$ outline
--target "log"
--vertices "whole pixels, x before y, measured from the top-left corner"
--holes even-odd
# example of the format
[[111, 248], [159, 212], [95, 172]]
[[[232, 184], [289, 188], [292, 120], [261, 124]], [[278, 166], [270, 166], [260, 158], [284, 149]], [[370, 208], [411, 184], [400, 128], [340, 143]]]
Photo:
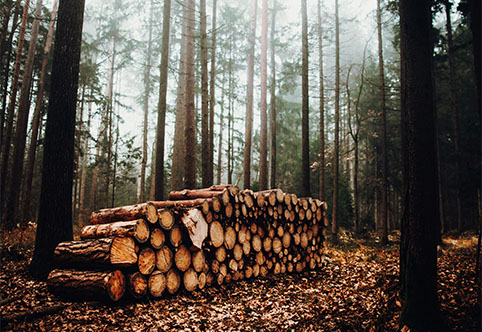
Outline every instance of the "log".
[[113, 208], [108, 208], [99, 210], [92, 212], [90, 219], [91, 224], [101, 224], [110, 223], [118, 221], [127, 221], [134, 220], [142, 218], [146, 218], [150, 223], [156, 223], [158, 219], [157, 210], [155, 204], [148, 202], [144, 203], [132, 205]]
[[158, 270], [164, 273], [168, 272], [171, 268], [173, 263], [173, 254], [171, 250], [168, 246], [164, 245], [156, 252], [156, 266]]
[[257, 234], [252, 237], [252, 247], [255, 252], [260, 252], [262, 248], [262, 241], [259, 235], [258, 236]]
[[148, 283], [144, 276], [139, 272], [134, 272], [129, 275], [127, 279], [128, 281], [128, 288], [129, 292], [133, 297], [138, 299], [143, 297], [147, 294], [148, 284]]
[[178, 271], [177, 270], [173, 268], [168, 271], [166, 276], [166, 280], [167, 284], [166, 287], [170, 295], [171, 294], [175, 294], [178, 290], [181, 284], [181, 278]]
[[200, 289], [204, 289], [207, 283], [207, 274], [203, 272], [200, 272], [198, 276], [198, 288]]
[[188, 269], [191, 265], [191, 254], [189, 250], [183, 245], [181, 245], [177, 250], [174, 257], [174, 261], [177, 268], [178, 269], [182, 272], [184, 272], [188, 270]]
[[139, 243], [145, 243], [149, 238], [149, 227], [147, 223], [144, 219], [135, 219], [137, 220], [126, 221], [122, 221], [106, 224], [88, 225], [82, 228], [81, 233], [81, 239], [89, 239], [111, 237], [132, 237], [136, 239]]
[[165, 275], [165, 274], [158, 270], [156, 270], [150, 275], [148, 283], [149, 291], [150, 295], [154, 297], [158, 297], [162, 296], [163, 293], [167, 287], [167, 279]]
[[159, 249], [164, 245], [165, 241], [165, 235], [162, 229], [158, 228], [153, 228], [150, 235], [150, 245], [155, 249]]
[[222, 247], [217, 248], [215, 252], [215, 257], [218, 262], [223, 263], [227, 256], [226, 250], [224, 246], [220, 246]]
[[233, 255], [236, 260], [241, 260], [243, 256], [243, 247], [238, 243], [234, 246], [233, 251]]
[[192, 255], [192, 263], [193, 269], [197, 272], [202, 272], [206, 263], [205, 256], [203, 250], [197, 250], [199, 251], [195, 251]]
[[272, 245], [272, 249], [275, 254], [279, 254], [282, 250], [282, 241], [277, 237], [276, 236], [273, 240]]
[[197, 288], [199, 280], [198, 279], [198, 275], [196, 271], [195, 272], [193, 268], [189, 268], [184, 274], [183, 276], [183, 280], [184, 286], [186, 290], [191, 292], [195, 290]]
[[181, 191], [171, 191], [169, 194], [169, 200], [189, 200], [201, 198], [209, 198], [218, 197], [222, 195], [224, 191], [219, 191], [199, 189], [189, 190], [190, 189], [185, 189]]
[[227, 228], [225, 233], [224, 236], [224, 244], [226, 248], [226, 249], [230, 250], [233, 249], [236, 242], [236, 240], [237, 236], [235, 231], [231, 226]]
[[89, 271], [61, 270], [57, 269], [50, 272], [47, 279], [48, 288], [54, 293], [71, 298], [104, 298], [108, 297], [111, 301], [117, 301], [121, 299], [125, 292], [126, 286], [126, 279], [123, 273], [119, 270], [104, 272], [106, 271]]
[[192, 243], [196, 248], [201, 249], [204, 240], [208, 234], [208, 225], [203, 216], [200, 210], [196, 209], [192, 209], [182, 215], [181, 220], [182, 222], [187, 229]]
[[224, 231], [222, 225], [217, 221], [213, 221], [209, 226], [209, 235], [213, 246], [216, 248], [220, 247], [224, 242]]
[[158, 215], [159, 223], [162, 228], [166, 230], [170, 230], [173, 226], [175, 222], [175, 218], [173, 212], [169, 209], [159, 209], [158, 211]]
[[135, 251], [135, 243], [133, 239], [129, 237], [116, 237], [112, 238], [92, 239], [85, 240], [61, 242], [54, 250], [54, 256], [59, 263], [64, 266], [97, 266], [127, 267], [137, 263], [137, 255]]
[[177, 225], [170, 229], [169, 238], [170, 242], [172, 245], [172, 246], [176, 248], [180, 246], [182, 242], [182, 235], [180, 227]]
[[153, 272], [155, 267], [156, 267], [156, 255], [153, 249], [149, 247], [145, 247], [140, 251], [138, 259], [138, 268], [140, 273], [144, 275], [149, 275]]

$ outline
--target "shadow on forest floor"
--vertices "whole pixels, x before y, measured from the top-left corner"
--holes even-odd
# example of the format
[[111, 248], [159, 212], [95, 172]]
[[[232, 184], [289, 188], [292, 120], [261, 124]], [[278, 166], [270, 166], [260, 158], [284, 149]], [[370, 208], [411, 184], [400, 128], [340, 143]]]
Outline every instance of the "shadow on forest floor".
[[[372, 238], [355, 238], [349, 233], [343, 232], [337, 245], [328, 242], [323, 254], [324, 266], [319, 271], [273, 276], [264, 279], [246, 280], [225, 285], [167, 297], [136, 302], [127, 299], [115, 304], [98, 302], [67, 302], [49, 293], [45, 283], [35, 281], [27, 275], [28, 259], [32, 255], [29, 249], [18, 251], [12, 246], [2, 246], [0, 280], [0, 312], [2, 316], [0, 331], [120, 331], [223, 331], [227, 330], [242, 331], [260, 330], [267, 331], [397, 331], [401, 304], [398, 295], [398, 235], [394, 234], [388, 246], [382, 246]], [[480, 288], [475, 280], [475, 255], [477, 239], [472, 233], [458, 237], [444, 238], [444, 245], [439, 247], [439, 295], [442, 310], [451, 329], [455, 331], [480, 331]], [[40, 315], [30, 316], [22, 313], [32, 313], [41, 308], [51, 308]], [[11, 239], [2, 243], [16, 243]]]

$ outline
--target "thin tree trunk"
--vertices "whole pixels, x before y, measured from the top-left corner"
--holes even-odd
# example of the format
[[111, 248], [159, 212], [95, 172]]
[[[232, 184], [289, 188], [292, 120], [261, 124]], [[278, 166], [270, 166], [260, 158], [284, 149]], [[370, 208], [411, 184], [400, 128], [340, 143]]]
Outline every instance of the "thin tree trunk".
[[110, 99], [109, 94], [111, 90], [112, 81], [113, 75], [113, 68], [115, 49], [115, 37], [112, 35], [110, 43], [110, 61], [111, 65], [110, 67], [109, 78], [106, 89], [106, 104], [102, 110], [101, 119], [97, 140], [95, 166], [93, 171], [91, 188], [90, 195], [90, 201], [89, 205], [91, 209], [96, 209], [98, 200], [97, 189], [98, 175], [101, 164], [104, 155], [103, 144], [107, 141], [106, 136], [107, 125], [108, 115], [108, 100]]
[[452, 34], [451, 17], [450, 13], [452, 4], [449, 0], [444, 1], [446, 16], [447, 39], [448, 47], [449, 71], [450, 97], [450, 104], [453, 126], [453, 134], [455, 150], [455, 166], [456, 188], [457, 221], [457, 227], [459, 232], [462, 232], [464, 227], [463, 223], [462, 206], [462, 185], [461, 181], [462, 177], [461, 160], [460, 134], [458, 109], [457, 104], [457, 90], [455, 76], [455, 61], [453, 51], [453, 41]]
[[320, 142], [319, 153], [320, 157], [319, 161], [320, 165], [319, 184], [319, 196], [320, 200], [326, 199], [325, 196], [325, 150], [324, 117], [324, 85], [323, 62], [323, 33], [321, 17], [321, 0], [318, 0], [317, 16], [318, 22], [318, 35], [319, 57], [319, 82], [320, 104], [319, 108], [320, 116], [320, 122], [319, 126], [320, 136]]
[[232, 125], [233, 107], [232, 109], [233, 101], [233, 84], [232, 75], [233, 69], [232, 71], [233, 59], [233, 32], [231, 32], [229, 39], [229, 52], [228, 75], [228, 132], [227, 163], [227, 181], [230, 185], [232, 182], [232, 160], [231, 156], [232, 146], [231, 141], [232, 143]]
[[270, 143], [271, 147], [270, 172], [270, 188], [276, 188], [276, 161], [277, 157], [276, 144], [277, 129], [276, 122], [276, 98], [275, 94], [276, 90], [276, 79], [275, 56], [275, 24], [277, 5], [276, 0], [274, 0], [272, 11], [271, 22], [271, 65], [271, 69], [272, 73], [271, 78], [271, 87], [270, 116], [270, 132], [271, 136]]
[[213, 0], [212, 17], [212, 26], [211, 55], [211, 64], [209, 88], [209, 150], [208, 167], [209, 185], [213, 185], [214, 175], [214, 119], [215, 97], [215, 79], [216, 81], [215, 72], [216, 72], [215, 67], [216, 43], [216, 14], [217, 0]]
[[[222, 153], [223, 131], [223, 112], [220, 112], [219, 134], [218, 148], [217, 169], [217, 184], [221, 184], [222, 176]], [[225, 84], [225, 73], [223, 73], [222, 87], [221, 108], [222, 109], [224, 109], [224, 98], [225, 94], [224, 90]]]
[[[182, 28], [179, 68], [179, 75], [177, 92], [176, 111], [175, 129], [172, 162], [171, 171], [172, 169], [171, 178], [171, 190], [180, 190], [184, 188], [183, 173], [184, 175], [185, 147], [185, 100], [186, 66], [186, 42], [187, 26], [184, 22]], [[183, 16], [186, 16], [187, 7], [183, 5]]]
[[45, 139], [39, 217], [36, 234], [35, 249], [29, 268], [31, 274], [38, 278], [45, 278], [54, 264], [54, 249], [58, 243], [72, 239], [72, 209], [71, 205], [74, 150], [75, 118], [83, 18], [84, 8], [84, 0], [74, 1], [60, 0], [54, 49], [47, 124]]
[[260, 81], [261, 88], [260, 93], [260, 102], [261, 106], [260, 113], [260, 158], [259, 167], [260, 171], [259, 180], [259, 191], [264, 190], [268, 188], [267, 147], [267, 29], [267, 13], [268, 9], [267, 0], [262, 0], [262, 13], [261, 34], [261, 38]]
[[87, 177], [88, 162], [89, 146], [90, 134], [89, 134], [91, 119], [92, 112], [93, 94], [93, 89], [91, 86], [89, 101], [88, 111], [87, 124], [86, 128], [87, 132], [84, 138], [84, 152], [82, 164], [81, 179], [81, 185], [79, 197], [79, 213], [78, 217], [79, 217], [78, 221], [79, 225], [82, 225], [83, 221], [86, 220], [86, 215], [85, 196]]
[[25, 153], [25, 147], [27, 135], [28, 118], [30, 106], [30, 95], [33, 67], [33, 63], [35, 54], [42, 7], [42, 0], [37, 0], [37, 4], [34, 15], [35, 17], [33, 22], [27, 57], [24, 67], [21, 90], [16, 122], [14, 147], [13, 151], [12, 170], [9, 187], [9, 195], [7, 201], [7, 205], [5, 208], [7, 224], [7, 228], [13, 228], [18, 219], [19, 198], [23, 169], [23, 164]]
[[[12, 137], [15, 106], [17, 97], [18, 87], [18, 81], [20, 73], [23, 46], [25, 35], [25, 31], [28, 17], [28, 13], [30, 0], [26, 0], [23, 10], [22, 21], [18, 38], [17, 54], [16, 55], [14, 71], [10, 91], [10, 100], [8, 108], [6, 127], [6, 134], [4, 138], [2, 149], [1, 160], [0, 187], [0, 207], [2, 211], [6, 200], [7, 175], [9, 167], [10, 147]], [[9, 227], [13, 225], [8, 221], [10, 225]]]
[[3, 24], [2, 25], [0, 36], [0, 64], [2, 64], [5, 51], [6, 51], [4, 47], [6, 46], [5, 42], [7, 34], [8, 34], [8, 24], [10, 20], [11, 12], [13, 9], [13, 0], [8, 0], [2, 9]]
[[339, 25], [338, 4], [338, 0], [335, 0], [335, 32], [336, 38], [335, 45], [336, 49], [335, 60], [335, 127], [334, 155], [334, 159], [333, 166], [334, 171], [333, 178], [333, 189], [332, 228], [332, 232], [334, 236], [334, 240], [337, 241], [337, 234], [338, 230], [337, 223], [338, 197], [338, 189], [339, 155], [339, 122], [340, 104], [339, 88], [340, 82], [340, 69], [339, 58], [340, 54], [339, 37]]
[[144, 80], [145, 87], [144, 98], [143, 140], [142, 149], [143, 153], [142, 155], [140, 175], [139, 184], [140, 189], [138, 192], [137, 202], [140, 203], [145, 201], [145, 186], [146, 170], [148, 155], [147, 137], [148, 131], [148, 121], [149, 105], [150, 83], [151, 58], [152, 42], [152, 35], [153, 13], [153, 1], [151, 0], [148, 40], [147, 58], [146, 65]]
[[[12, 52], [13, 36], [14, 38], [15, 31], [18, 25], [18, 20], [20, 12], [21, 4], [21, 0], [18, 0], [15, 6], [14, 15], [8, 41], [6, 42], [7, 46], [7, 59], [4, 67], [2, 66], [0, 70], [2, 71], [0, 77], [4, 77], [3, 86], [3, 92], [0, 119], [0, 149], [4, 148], [3, 147], [4, 139], [4, 129], [7, 103], [8, 91], [10, 64]], [[0, 194], [0, 202], [3, 200]], [[1, 149], [0, 151], [0, 161], [1, 159]], [[4, 62], [0, 62], [0, 66], [1, 64]]]
[[35, 163], [35, 158], [39, 133], [39, 124], [41, 116], [41, 111], [43, 104], [45, 85], [47, 72], [46, 68], [51, 48], [55, 25], [55, 21], [57, 13], [58, 0], [55, 0], [54, 3], [50, 19], [49, 27], [45, 44], [41, 69], [38, 85], [37, 97], [31, 127], [31, 136], [28, 153], [26, 165], [25, 179], [24, 184], [22, 206], [22, 213], [24, 213], [24, 219], [27, 220], [33, 217], [30, 207], [32, 182], [33, 182], [33, 175]]
[[185, 112], [186, 116], [185, 121], [185, 153], [184, 176], [184, 183], [186, 188], [191, 189], [196, 188], [196, 140], [194, 96], [195, 92], [194, 63], [194, 36], [195, 4], [194, 0], [188, 0], [185, 2], [186, 10], [184, 19], [184, 23], [186, 26], [186, 73], [185, 96]]
[[251, 172], [251, 161], [252, 139], [253, 95], [254, 67], [254, 60], [256, 37], [256, 28], [257, 6], [257, 0], [252, 0], [252, 12], [250, 34], [249, 44], [250, 46], [249, 52], [248, 69], [247, 95], [246, 110], [245, 135], [245, 140], [244, 155], [243, 168], [244, 188], [250, 188]]
[[113, 172], [112, 187], [112, 197], [111, 206], [116, 206], [115, 201], [116, 186], [117, 174], [118, 156], [119, 134], [119, 126], [120, 116], [117, 116], [116, 133], [115, 146], [113, 158], [114, 158]]
[[302, 14], [302, 168], [301, 172], [302, 182], [302, 195], [306, 197], [311, 196], [310, 183], [310, 172], [309, 149], [309, 100], [308, 66], [308, 33], [307, 10], [306, 0], [301, 0], [302, 8], [301, 10]]
[[382, 198], [381, 207], [381, 223], [382, 233], [381, 240], [382, 244], [388, 244], [388, 235], [387, 214], [388, 210], [387, 195], [388, 187], [387, 183], [388, 171], [387, 142], [387, 135], [386, 112], [385, 102], [384, 77], [383, 49], [382, 42], [381, 10], [380, 5], [381, 0], [377, 0], [377, 19], [378, 41], [379, 72], [380, 105], [381, 110], [382, 142], [382, 172], [381, 200]]
[[208, 70], [207, 47], [206, 22], [206, 0], [200, 0], [200, 32], [201, 38], [200, 42], [201, 64], [201, 93], [202, 103], [201, 120], [202, 126], [201, 143], [202, 185], [204, 187], [208, 187], [212, 184], [210, 180], [209, 169], [210, 156], [209, 151], [210, 146], [209, 141], [209, 135], [210, 137], [209, 128], [208, 87]]

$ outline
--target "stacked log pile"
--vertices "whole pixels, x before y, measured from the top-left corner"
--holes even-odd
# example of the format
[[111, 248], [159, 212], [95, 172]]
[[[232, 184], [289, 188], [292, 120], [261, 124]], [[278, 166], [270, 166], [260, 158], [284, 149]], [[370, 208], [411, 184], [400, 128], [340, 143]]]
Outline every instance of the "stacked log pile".
[[326, 221], [326, 203], [313, 198], [300, 198], [277, 189], [259, 192], [244, 190], [228, 185], [217, 185], [209, 188], [171, 192], [168, 201], [152, 202], [95, 211], [91, 216], [91, 224], [81, 230], [81, 240], [60, 243], [54, 251], [60, 268], [51, 272], [48, 278], [48, 285], [52, 291], [62, 295], [89, 297], [108, 297], [114, 301], [120, 300], [126, 292], [135, 298], [157, 297], [178, 292], [181, 288], [190, 291], [216, 285], [273, 274], [300, 272], [321, 267], [321, 257]]

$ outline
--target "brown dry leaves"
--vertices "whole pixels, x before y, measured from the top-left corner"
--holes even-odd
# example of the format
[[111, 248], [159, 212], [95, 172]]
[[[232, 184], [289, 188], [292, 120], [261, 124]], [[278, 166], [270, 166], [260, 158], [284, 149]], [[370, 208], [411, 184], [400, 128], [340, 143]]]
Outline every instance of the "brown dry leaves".
[[[128, 300], [115, 304], [95, 302], [64, 302], [48, 292], [44, 283], [31, 280], [26, 273], [27, 262], [3, 262], [0, 274], [0, 290], [2, 299], [18, 296], [22, 298], [0, 307], [0, 311], [3, 316], [46, 306], [65, 304], [65, 308], [56, 313], [28, 319], [23, 318], [1, 324], [1, 328], [6, 331], [32, 330], [45, 331], [175, 331], [255, 331], [397, 331], [401, 303], [398, 294], [398, 245], [383, 247], [364, 245], [359, 241], [348, 248], [325, 248], [324, 267], [319, 271], [300, 274], [290, 274], [234, 283], [218, 288], [211, 288], [191, 293], [183, 292], [176, 296], [136, 303]], [[440, 289], [441, 306], [448, 318], [449, 325], [455, 330], [466, 331], [475, 330], [480, 319], [480, 304], [477, 293], [479, 289], [474, 281], [475, 251], [473, 243], [463, 246], [455, 240], [439, 250]]]

